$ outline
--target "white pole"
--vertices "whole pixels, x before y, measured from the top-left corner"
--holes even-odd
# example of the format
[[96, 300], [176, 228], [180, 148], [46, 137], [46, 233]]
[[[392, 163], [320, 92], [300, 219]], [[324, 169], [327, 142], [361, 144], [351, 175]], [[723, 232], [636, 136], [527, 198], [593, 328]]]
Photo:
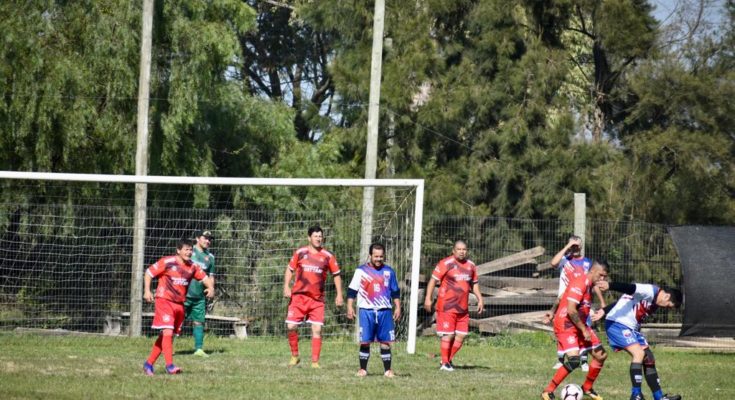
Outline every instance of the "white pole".
[[583, 255], [585, 254], [586, 236], [586, 193], [574, 193], [574, 234], [582, 239], [582, 244], [581, 251]]
[[419, 282], [421, 259], [421, 243], [423, 212], [424, 185], [423, 181], [417, 186], [416, 193], [413, 238], [413, 246], [411, 272], [411, 278], [409, 320], [407, 346], [407, 352], [414, 355], [416, 347], [417, 331], [419, 299], [418, 295], [419, 289]]
[[[379, 110], [382, 68], [382, 58], [385, 4], [384, 0], [375, 0], [371, 62], [370, 87], [368, 117], [368, 125], [365, 170], [365, 179], [374, 179], [376, 175], [379, 119]], [[373, 211], [375, 187], [365, 187], [363, 191], [363, 203], [361, 232], [360, 263], [364, 262], [368, 255], [368, 247], [372, 240]]]
[[[147, 175], [148, 154], [148, 115], [149, 107], [153, 11], [154, 0], [143, 0], [143, 7], [141, 41], [141, 53], [137, 116], [137, 139], [136, 162], [136, 175], [141, 176]], [[140, 336], [142, 332], [142, 304], [143, 270], [145, 243], [147, 188], [147, 183], [137, 183], [135, 189], [135, 202], [133, 236], [133, 249], [131, 271], [130, 309], [130, 325], [129, 336]]]

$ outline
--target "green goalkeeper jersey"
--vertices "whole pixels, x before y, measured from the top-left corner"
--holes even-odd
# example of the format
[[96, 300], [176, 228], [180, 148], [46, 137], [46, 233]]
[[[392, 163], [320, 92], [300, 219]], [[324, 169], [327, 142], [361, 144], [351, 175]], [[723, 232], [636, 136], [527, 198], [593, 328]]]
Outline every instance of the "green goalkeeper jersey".
[[[201, 251], [197, 246], [194, 246], [191, 260], [195, 263], [200, 266], [203, 271], [209, 276], [214, 275], [215, 265], [215, 258], [213, 254], [206, 249]], [[205, 298], [204, 291], [204, 286], [200, 281], [192, 280], [189, 285], [187, 295], [187, 299], [191, 299], [196, 300]]]

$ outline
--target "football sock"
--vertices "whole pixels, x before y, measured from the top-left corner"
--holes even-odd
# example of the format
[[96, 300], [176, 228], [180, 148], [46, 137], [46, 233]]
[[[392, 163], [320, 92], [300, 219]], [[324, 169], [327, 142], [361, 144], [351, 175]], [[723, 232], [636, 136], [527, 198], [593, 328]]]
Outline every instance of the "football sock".
[[164, 329], [162, 335], [162, 350], [166, 366], [173, 365], [173, 330], [169, 329]]
[[442, 364], [447, 364], [449, 361], [450, 352], [452, 345], [451, 339], [446, 337], [442, 337], [441, 342], [441, 360]]
[[311, 357], [312, 362], [317, 362], [319, 361], [322, 343], [322, 338], [320, 337], [312, 337], [312, 359]]
[[653, 393], [654, 400], [659, 400], [663, 397], [663, 393], [660, 386], [660, 382], [658, 374], [654, 364], [653, 366], [646, 366], [644, 375], [647, 383]]
[[384, 368], [385, 372], [391, 369], [392, 358], [391, 349], [389, 348], [382, 348], [381, 346], [381, 357], [383, 361]]
[[463, 341], [456, 338], [455, 339], [451, 348], [449, 358], [450, 363], [451, 361], [455, 355], [461, 348], [463, 344]]
[[154, 365], [156, 361], [159, 357], [162, 351], [162, 335], [159, 334], [159, 335], [156, 341], [153, 346], [150, 354], [147, 360], [147, 361], [150, 365]]
[[544, 391], [551, 393], [560, 385], [569, 373], [571, 372], [565, 364], [564, 366], [557, 369], [552, 379], [545, 389]]
[[195, 324], [193, 327], [193, 333], [195, 344], [195, 349], [202, 349], [204, 340], [204, 326], [200, 324]]
[[589, 362], [589, 370], [586, 377], [585, 381], [582, 387], [583, 391], [588, 391], [592, 389], [594, 382], [597, 378], [602, 368], [603, 364], [599, 360], [593, 358], [591, 362]]
[[287, 335], [289, 344], [291, 351], [292, 356], [298, 356], [299, 354], [298, 331], [296, 330], [289, 330]]
[[366, 370], [370, 356], [370, 345], [368, 344], [362, 344], [360, 345], [359, 354], [359, 359], [360, 369]]
[[636, 395], [641, 393], [641, 387], [643, 376], [643, 368], [641, 363], [630, 363], [630, 377], [632, 388], [631, 394]]

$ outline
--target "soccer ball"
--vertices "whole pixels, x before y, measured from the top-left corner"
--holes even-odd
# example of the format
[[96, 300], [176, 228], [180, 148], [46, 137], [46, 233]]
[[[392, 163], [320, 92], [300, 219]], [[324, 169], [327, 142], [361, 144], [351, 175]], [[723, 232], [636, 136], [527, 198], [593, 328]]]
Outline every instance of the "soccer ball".
[[561, 394], [561, 400], [581, 400], [583, 397], [583, 392], [580, 386], [573, 384], [568, 384], [562, 389]]

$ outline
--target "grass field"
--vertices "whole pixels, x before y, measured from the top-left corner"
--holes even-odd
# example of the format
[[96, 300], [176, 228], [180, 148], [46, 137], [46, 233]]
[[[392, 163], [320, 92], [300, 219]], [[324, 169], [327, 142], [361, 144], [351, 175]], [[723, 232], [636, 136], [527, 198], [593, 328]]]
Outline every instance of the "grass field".
[[[375, 346], [370, 361], [368, 378], [357, 378], [357, 345], [343, 339], [325, 339], [320, 370], [312, 370], [306, 362], [295, 368], [287, 368], [289, 353], [286, 340], [249, 339], [243, 341], [208, 336], [205, 347], [213, 354], [205, 359], [191, 355], [192, 338], [178, 338], [175, 343], [175, 363], [185, 371], [182, 375], [170, 376], [163, 374], [163, 359], [158, 360], [156, 377], [146, 377], [141, 368], [154, 338], [42, 336], [1, 333], [0, 372], [0, 399], [159, 399], [350, 399], [354, 398], [377, 399], [535, 399], [551, 377], [556, 345], [548, 335], [541, 333], [491, 337], [471, 337], [455, 359], [457, 370], [452, 373], [438, 371], [438, 339], [420, 337], [415, 355], [407, 355], [404, 344], [398, 344], [394, 353], [394, 368], [398, 376], [391, 380], [382, 377], [382, 364]], [[658, 347], [654, 349], [664, 391], [682, 394], [685, 399], [699, 400], [732, 398], [735, 394], [735, 354]], [[619, 353], [611, 354], [595, 388], [607, 400], [629, 398], [628, 357]], [[578, 369], [566, 381], [581, 384], [584, 378]], [[309, 340], [301, 339], [302, 356], [309, 354]], [[644, 388], [648, 399], [651, 393]]]

